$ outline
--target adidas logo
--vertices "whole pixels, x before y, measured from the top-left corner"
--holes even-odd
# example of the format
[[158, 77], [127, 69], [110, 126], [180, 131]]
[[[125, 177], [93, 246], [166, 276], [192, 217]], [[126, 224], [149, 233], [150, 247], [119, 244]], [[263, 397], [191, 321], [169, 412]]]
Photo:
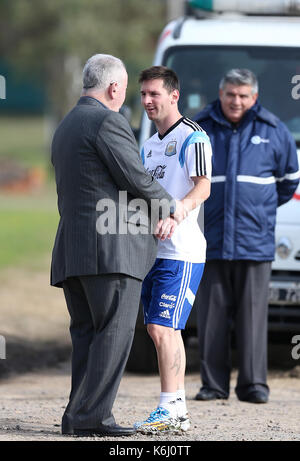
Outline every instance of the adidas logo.
[[171, 318], [170, 315], [169, 311], [167, 308], [166, 310], [160, 313], [159, 316], [165, 318], [169, 319]]

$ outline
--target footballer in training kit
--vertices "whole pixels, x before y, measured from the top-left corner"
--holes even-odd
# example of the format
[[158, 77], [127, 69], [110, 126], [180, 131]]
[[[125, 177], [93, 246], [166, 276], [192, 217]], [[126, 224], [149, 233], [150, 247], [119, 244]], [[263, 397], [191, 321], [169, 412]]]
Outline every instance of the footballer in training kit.
[[171, 69], [161, 66], [153, 66], [140, 74], [141, 92], [141, 100], [149, 119], [155, 123], [157, 133], [145, 142], [141, 154], [142, 160], [146, 169], [169, 193], [183, 210], [182, 214], [176, 221], [177, 225], [171, 238], [158, 240], [157, 258], [152, 268], [144, 280], [142, 287], [142, 301], [144, 309], [144, 321], [147, 326], [147, 330], [155, 345], [158, 360], [161, 384], [161, 390], [159, 404], [146, 420], [134, 424], [137, 431], [147, 434], [175, 431], [187, 431], [191, 425], [186, 405], [184, 384], [185, 366], [185, 351], [181, 333], [187, 322], [203, 272], [206, 255], [206, 241], [199, 225], [199, 213], [202, 202], [208, 198], [210, 191], [211, 169], [211, 158], [212, 154], [210, 141], [204, 130], [196, 123], [181, 115], [178, 109], [179, 91], [179, 82], [176, 73]]
[[[145, 324], [154, 323], [177, 329], [184, 329], [193, 304], [203, 271], [206, 254], [206, 241], [198, 223], [200, 205], [189, 213], [176, 229], [172, 238], [158, 242], [157, 260], [143, 282], [142, 297]], [[158, 132], [145, 142], [141, 155], [145, 168], [174, 198], [183, 199], [194, 186], [191, 177], [204, 176], [211, 179], [211, 147], [209, 139], [205, 132], [195, 122], [183, 117], [162, 136]]]
[[[154, 323], [179, 330], [184, 329], [194, 302], [195, 297], [203, 272], [206, 255], [206, 241], [198, 223], [200, 205], [192, 210], [176, 229], [171, 239], [159, 240], [157, 258], [153, 267], [144, 280], [142, 287], [142, 301], [144, 309], [144, 324]], [[145, 142], [141, 155], [145, 167], [158, 182], [175, 198], [183, 199], [194, 186], [191, 177], [204, 176], [211, 180], [211, 159], [212, 153], [209, 139], [205, 132], [194, 122], [183, 117], [162, 136], [157, 133]], [[177, 411], [175, 416], [164, 406], [159, 406], [146, 420], [134, 424], [137, 431], [147, 434], [153, 434], [163, 432], [186, 432], [190, 426], [190, 422], [186, 408], [184, 391], [178, 391], [175, 401]]]

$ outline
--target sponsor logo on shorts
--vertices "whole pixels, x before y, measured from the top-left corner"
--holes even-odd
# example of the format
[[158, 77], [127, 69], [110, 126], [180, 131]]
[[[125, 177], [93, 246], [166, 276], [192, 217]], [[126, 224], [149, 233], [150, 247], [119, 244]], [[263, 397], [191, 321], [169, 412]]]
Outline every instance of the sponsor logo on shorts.
[[160, 307], [168, 308], [172, 308], [171, 309], [175, 307], [175, 303], [173, 303], [169, 304], [161, 301], [159, 304]]
[[164, 293], [161, 295], [161, 299], [165, 299], [170, 301], [175, 302], [177, 298], [177, 296], [173, 295], [168, 295]]
[[168, 309], [166, 309], [166, 310], [160, 313], [159, 316], [167, 319], [170, 319], [171, 317]]

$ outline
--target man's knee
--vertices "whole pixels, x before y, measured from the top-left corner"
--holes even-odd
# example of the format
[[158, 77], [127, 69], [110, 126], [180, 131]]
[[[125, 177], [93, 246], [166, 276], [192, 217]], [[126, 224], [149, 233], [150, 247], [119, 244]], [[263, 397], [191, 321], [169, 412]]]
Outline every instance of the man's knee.
[[149, 334], [155, 344], [155, 345], [159, 346], [163, 341], [167, 341], [173, 339], [175, 335], [175, 331], [173, 328], [160, 325], [156, 324], [148, 324], [147, 327], [148, 334]]

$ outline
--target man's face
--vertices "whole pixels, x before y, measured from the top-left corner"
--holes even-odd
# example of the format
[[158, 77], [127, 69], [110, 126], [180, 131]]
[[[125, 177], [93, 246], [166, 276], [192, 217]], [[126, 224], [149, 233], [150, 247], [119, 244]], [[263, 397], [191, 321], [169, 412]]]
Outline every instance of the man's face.
[[128, 82], [128, 76], [126, 71], [124, 71], [124, 74], [122, 79], [120, 82], [118, 90], [118, 96], [117, 101], [118, 109], [120, 109], [125, 101], [127, 88]]
[[227, 83], [224, 88], [225, 89], [220, 89], [219, 96], [221, 104], [222, 109], [225, 116], [230, 122], [234, 123], [238, 123], [242, 118], [246, 112], [248, 110], [254, 105], [257, 99], [258, 95], [257, 93], [253, 94], [252, 91], [252, 87], [249, 85], [241, 85], [239, 86]]
[[174, 90], [169, 93], [167, 89], [163, 85], [163, 79], [151, 79], [153, 80], [144, 81], [141, 86], [141, 102], [147, 114], [149, 119], [155, 122], [159, 122], [167, 118], [174, 106], [178, 101], [179, 93], [177, 90]]
[[124, 102], [126, 97], [126, 93], [128, 82], [128, 75], [126, 71], [124, 71], [124, 73], [118, 84], [113, 83], [114, 94], [115, 94], [113, 101], [113, 110], [118, 111], [120, 109]]

